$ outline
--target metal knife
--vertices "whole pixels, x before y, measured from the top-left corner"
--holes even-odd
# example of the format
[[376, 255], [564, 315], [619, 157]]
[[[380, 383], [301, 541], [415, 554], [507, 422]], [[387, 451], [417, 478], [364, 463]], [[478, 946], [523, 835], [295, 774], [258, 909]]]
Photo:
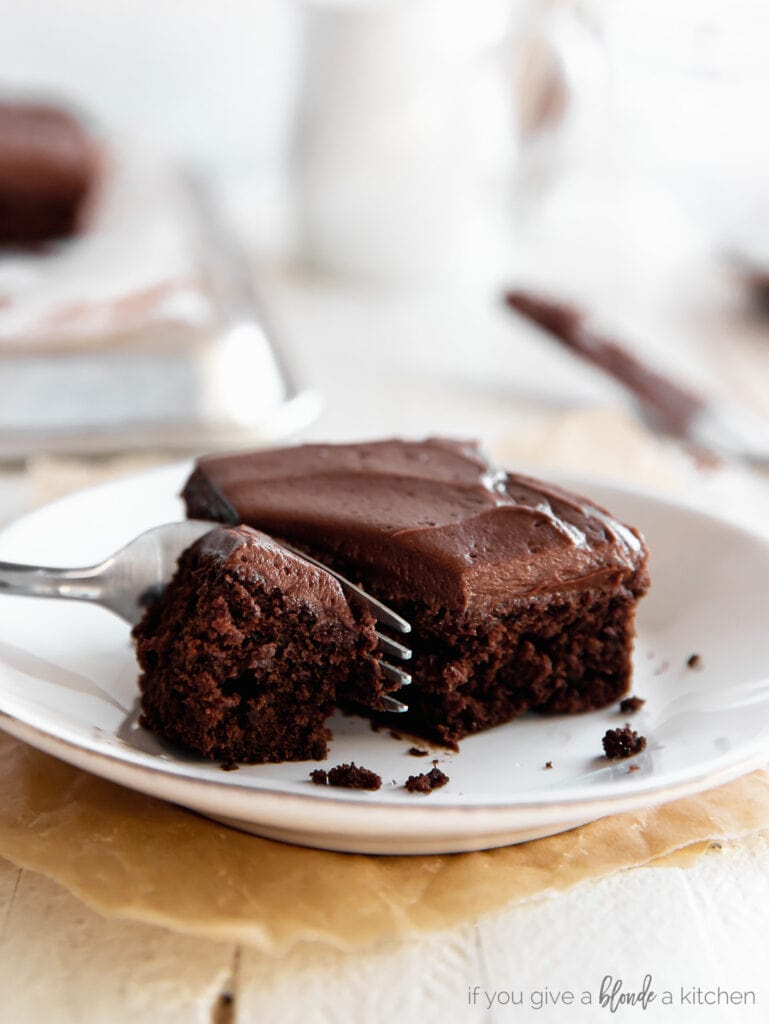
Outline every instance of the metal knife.
[[632, 396], [645, 420], [656, 430], [727, 458], [744, 460], [769, 469], [769, 420], [732, 403], [711, 400], [651, 367], [614, 340], [592, 326], [584, 311], [568, 303], [526, 290], [511, 290], [504, 295], [507, 306], [545, 331], [575, 355], [601, 370], [625, 387]]

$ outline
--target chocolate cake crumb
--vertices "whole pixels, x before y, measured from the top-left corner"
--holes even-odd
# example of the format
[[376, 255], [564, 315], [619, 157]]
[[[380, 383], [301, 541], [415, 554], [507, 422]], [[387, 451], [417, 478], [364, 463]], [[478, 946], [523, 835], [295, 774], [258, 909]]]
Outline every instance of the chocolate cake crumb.
[[394, 740], [398, 740], [399, 742], [403, 738], [401, 734], [396, 731], [391, 729], [390, 731], [389, 729], [389, 734]]
[[228, 761], [221, 764], [221, 770], [228, 772], [235, 771], [239, 769], [239, 764], [234, 761]]
[[332, 786], [368, 790], [372, 791], [380, 789], [383, 781], [378, 774], [361, 766], [357, 766], [354, 762], [332, 767], [327, 774], [328, 784]]
[[423, 757], [429, 754], [429, 750], [411, 746], [407, 752], [410, 755], [417, 757]]
[[431, 792], [432, 788], [428, 779], [428, 775], [424, 773], [418, 775], [410, 776], [403, 787], [408, 791], [414, 793], [427, 793]]
[[435, 766], [437, 767], [439, 765], [440, 761], [437, 759], [433, 759], [431, 763]]
[[545, 764], [545, 769], [552, 769], [553, 765], [552, 761], [547, 761]]
[[642, 752], [646, 747], [647, 739], [631, 729], [630, 725], [626, 724], [623, 728], [610, 729], [605, 734], [602, 741], [605, 756], [612, 761], [626, 758]]
[[634, 695], [621, 700], [619, 707], [620, 711], [625, 714], [634, 713], [640, 710], [646, 702], [645, 700]]
[[328, 785], [328, 771], [321, 769], [317, 769], [310, 772], [310, 778], [313, 783], [317, 785]]
[[449, 777], [435, 766], [430, 772], [411, 776], [407, 780], [404, 788], [411, 793], [419, 793], [426, 794], [437, 788], [444, 786], [449, 782]]
[[686, 660], [687, 667], [691, 669], [701, 667], [701, 657], [698, 653], [694, 653]]
[[640, 767], [636, 764], [634, 763], [629, 766], [628, 771], [631, 772], [636, 772], [640, 770]]

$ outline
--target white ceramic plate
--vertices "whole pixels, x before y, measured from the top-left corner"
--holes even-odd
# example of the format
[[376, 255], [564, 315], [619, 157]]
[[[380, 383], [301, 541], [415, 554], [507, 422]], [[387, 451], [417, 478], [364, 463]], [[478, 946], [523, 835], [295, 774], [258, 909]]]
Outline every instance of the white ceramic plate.
[[[663, 802], [735, 777], [769, 759], [769, 542], [752, 533], [652, 494], [573, 480], [569, 482], [644, 531], [651, 551], [652, 591], [640, 605], [633, 691], [648, 700], [632, 724], [649, 739], [647, 750], [633, 761], [640, 770], [629, 772], [629, 762], [610, 764], [600, 755], [603, 732], [626, 721], [614, 708], [582, 715], [547, 718], [528, 716], [463, 741], [458, 754], [437, 750], [421, 760], [406, 753], [412, 742], [373, 732], [365, 719], [337, 716], [327, 767], [352, 760], [380, 773], [385, 785], [375, 794], [315, 787], [307, 778], [315, 762], [242, 767], [235, 773], [171, 749], [137, 726], [137, 671], [126, 625], [103, 609], [74, 603], [0, 596], [0, 726], [36, 747], [108, 779], [273, 838], [335, 850], [403, 854], [477, 850], [551, 834], [606, 815]], [[96, 562], [147, 527], [182, 517], [178, 493], [190, 468], [185, 465], [156, 470], [70, 496], [18, 520], [0, 536], [0, 558], [41, 564], [80, 565]], [[408, 794], [401, 786], [408, 775], [428, 769], [434, 756], [450, 777], [450, 784], [426, 797]], [[685, 664], [692, 653], [701, 655], [700, 669]]]

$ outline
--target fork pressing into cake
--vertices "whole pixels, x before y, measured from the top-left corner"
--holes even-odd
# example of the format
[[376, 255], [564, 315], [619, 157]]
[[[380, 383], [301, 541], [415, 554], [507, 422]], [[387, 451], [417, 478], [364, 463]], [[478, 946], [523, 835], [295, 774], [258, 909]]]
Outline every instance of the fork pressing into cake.
[[[143, 533], [121, 549], [98, 564], [83, 568], [56, 568], [0, 562], [0, 594], [76, 600], [95, 603], [111, 611], [134, 627], [141, 619], [148, 605], [173, 577], [180, 554], [218, 525], [207, 521], [188, 520], [155, 527]], [[281, 544], [300, 558], [327, 572], [337, 580], [347, 596], [364, 603], [376, 622], [401, 634], [410, 633], [411, 625], [393, 610], [338, 573], [298, 549]], [[389, 658], [403, 662], [411, 657], [410, 649], [377, 629], [378, 650]], [[411, 683], [411, 675], [383, 658], [379, 663], [383, 676], [402, 687]], [[380, 699], [383, 711], [405, 712], [408, 707], [391, 696], [383, 694]]]

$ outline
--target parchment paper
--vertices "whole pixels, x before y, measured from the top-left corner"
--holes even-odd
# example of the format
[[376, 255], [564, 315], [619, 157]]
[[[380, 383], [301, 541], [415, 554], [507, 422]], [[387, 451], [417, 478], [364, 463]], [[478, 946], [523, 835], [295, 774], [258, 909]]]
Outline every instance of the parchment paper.
[[704, 840], [734, 838], [769, 826], [769, 773], [762, 771], [699, 796], [640, 813], [611, 817], [554, 837], [492, 851], [447, 856], [383, 857], [331, 853], [294, 847], [233, 831], [183, 810], [93, 777], [36, 751], [4, 735], [0, 739], [0, 856], [53, 878], [101, 913], [164, 926], [196, 936], [240, 942], [277, 955], [300, 941], [315, 940], [346, 949], [425, 932], [443, 930], [532, 897], [562, 890], [586, 880], [648, 862]]

